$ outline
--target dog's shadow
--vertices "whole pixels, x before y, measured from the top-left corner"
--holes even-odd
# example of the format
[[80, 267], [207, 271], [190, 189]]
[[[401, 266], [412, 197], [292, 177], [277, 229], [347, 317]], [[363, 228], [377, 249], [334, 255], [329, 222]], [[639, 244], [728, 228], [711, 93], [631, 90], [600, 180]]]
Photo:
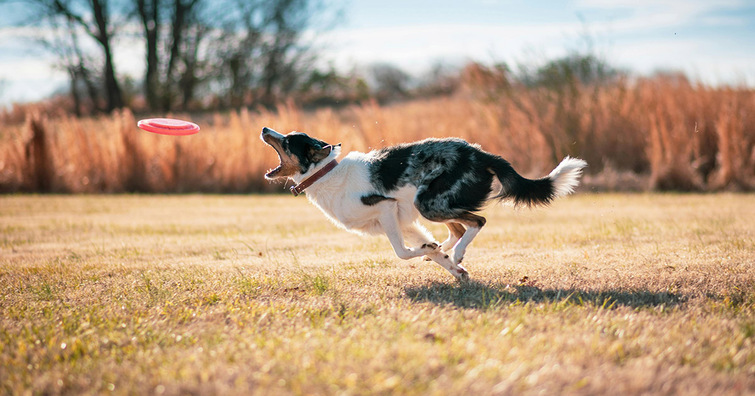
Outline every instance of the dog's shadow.
[[570, 305], [590, 305], [610, 309], [621, 306], [635, 308], [664, 306], [669, 307], [677, 306], [686, 301], [686, 297], [672, 293], [665, 292], [610, 290], [591, 290], [546, 288], [525, 284], [507, 285], [496, 283], [485, 283], [477, 281], [469, 281], [464, 283], [449, 284], [437, 282], [421, 286], [410, 286], [405, 288], [406, 295], [410, 300], [418, 302], [428, 302], [440, 305], [452, 305], [460, 308], [475, 309], [485, 309], [521, 303], [536, 302]]

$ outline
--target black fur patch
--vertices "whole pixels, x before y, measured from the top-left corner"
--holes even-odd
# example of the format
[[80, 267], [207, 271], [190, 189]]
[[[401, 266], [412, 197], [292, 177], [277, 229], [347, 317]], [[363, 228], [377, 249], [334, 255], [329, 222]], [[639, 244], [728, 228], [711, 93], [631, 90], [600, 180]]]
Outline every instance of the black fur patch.
[[460, 139], [449, 138], [445, 139], [428, 139], [418, 142], [385, 148], [372, 153], [373, 159], [370, 170], [371, 180], [380, 194], [389, 194], [396, 189], [406, 185], [412, 185], [417, 187], [415, 206], [425, 218], [436, 221], [444, 221], [462, 217], [480, 210], [489, 198], [492, 188], [493, 177], [498, 177], [503, 187], [499, 199], [512, 198], [518, 204], [530, 205], [549, 202], [553, 196], [551, 179], [528, 180], [516, 173], [509, 163], [501, 157], [486, 152]]
[[404, 172], [408, 166], [410, 157], [412, 154], [412, 145], [400, 145], [381, 149], [376, 153], [374, 166], [372, 170], [372, 178], [374, 183], [386, 191], [390, 191], [401, 186], [399, 183]]
[[397, 199], [389, 197], [388, 197], [378, 194], [372, 194], [370, 195], [362, 196], [361, 201], [364, 205], [371, 206], [375, 205], [383, 201], [388, 200], [394, 201]]
[[457, 150], [458, 156], [451, 166], [445, 166], [446, 158], [437, 158], [438, 166], [445, 170], [427, 185], [427, 189], [422, 192], [422, 196], [438, 196], [446, 194], [449, 206], [459, 210], [475, 212], [479, 210], [483, 205], [491, 191], [492, 179], [492, 174], [480, 170], [481, 162], [478, 156], [478, 149], [468, 145], [458, 145]]
[[493, 175], [483, 166], [481, 156], [483, 152], [478, 148], [462, 140], [461, 139], [427, 139], [419, 142], [381, 149], [375, 153], [371, 173], [371, 180], [381, 192], [386, 193], [408, 184], [416, 186], [418, 190], [415, 205], [424, 217], [440, 221], [452, 218], [466, 212], [473, 212], [480, 209], [490, 193]]
[[298, 159], [302, 172], [306, 171], [314, 161], [311, 155], [311, 148], [321, 149], [329, 144], [327, 143], [311, 137], [303, 133], [290, 133], [283, 139], [282, 144], [283, 149]]

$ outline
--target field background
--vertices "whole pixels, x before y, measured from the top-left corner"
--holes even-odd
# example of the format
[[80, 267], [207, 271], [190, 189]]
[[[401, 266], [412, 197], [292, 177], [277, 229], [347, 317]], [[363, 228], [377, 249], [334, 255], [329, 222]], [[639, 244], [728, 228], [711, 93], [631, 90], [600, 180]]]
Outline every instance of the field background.
[[[376, 46], [348, 71], [336, 66], [337, 54], [309, 40], [342, 16], [337, 2], [315, 0], [124, 2], [29, 1], [23, 7], [0, 0], [10, 51], [25, 50], [10, 81], [42, 76], [34, 62], [42, 61], [68, 75], [69, 87], [35, 103], [0, 106], [0, 394], [411, 394], [755, 394], [755, 194], [755, 123], [755, 90], [743, 74], [740, 84], [706, 84], [664, 62], [669, 54], [689, 65], [697, 56], [675, 56], [709, 44], [733, 54], [742, 34], [717, 43], [691, 39], [707, 32], [719, 37], [748, 25], [741, 6], [644, 5], [607, 12], [612, 6], [577, 1], [580, 37], [564, 51], [530, 49], [520, 57], [503, 48], [495, 62], [498, 43], [513, 48], [512, 37], [538, 41], [528, 30], [514, 31], [527, 17], [490, 32], [488, 1], [484, 17], [470, 20], [486, 37], [468, 43], [495, 40], [481, 61], [470, 57], [465, 64], [440, 59], [421, 74], [407, 73], [387, 60], [363, 65], [381, 51]], [[589, 163], [577, 192], [545, 209], [517, 210], [502, 205], [487, 209], [488, 224], [465, 256], [472, 282], [460, 284], [433, 263], [397, 260], [385, 237], [360, 238], [334, 227], [304, 199], [271, 194], [288, 192], [284, 185], [265, 182], [263, 174], [277, 165], [277, 155], [258, 138], [263, 126], [285, 133], [296, 130], [343, 147], [344, 154], [433, 137], [460, 137], [507, 159], [520, 174], [532, 178], [546, 176], [567, 154]], [[433, 23], [443, 7], [389, 17], [389, 36], [409, 22], [406, 38], [421, 44], [423, 34], [451, 21], [454, 33], [476, 9], [465, 3], [463, 15]], [[137, 129], [137, 119], [170, 116], [195, 121], [203, 130], [185, 137], [155, 135]], [[633, 54], [637, 43], [651, 43], [647, 53], [657, 71], [645, 75], [607, 60], [616, 32], [616, 54]], [[139, 46], [146, 52], [143, 74], [115, 65]], [[531, 21], [546, 37], [577, 22], [559, 23], [538, 13]], [[430, 37], [426, 42], [446, 54], [460, 38]], [[366, 25], [384, 41], [378, 13], [369, 12]], [[715, 56], [705, 53], [724, 69], [744, 61]], [[421, 51], [406, 57], [403, 42], [390, 52], [414, 60]], [[445, 227], [430, 225], [439, 240], [445, 239]], [[592, 14], [611, 17], [591, 28]], [[501, 15], [527, 15], [518, 11], [507, 4]], [[662, 56], [656, 52], [667, 43], [674, 47]], [[640, 21], [643, 33], [625, 30]], [[0, 80], [0, 97], [9, 85]]]
[[[395, 258], [385, 237], [361, 238], [335, 228], [303, 198], [269, 196], [25, 195], [0, 197], [0, 389], [3, 394], [210, 394], [607, 394], [755, 394], [755, 197], [750, 195], [632, 194], [581, 194], [556, 201], [549, 209], [519, 210], [497, 205], [486, 212], [489, 222], [469, 250], [465, 261], [473, 282], [459, 285], [440, 267], [417, 259], [406, 262]], [[431, 226], [439, 239], [445, 236], [441, 227]]]
[[630, 191], [663, 190], [690, 191], [751, 191], [755, 186], [755, 91], [747, 88], [713, 87], [691, 82], [682, 75], [660, 75], [648, 78], [619, 77], [587, 83], [575, 77], [558, 76], [531, 87], [514, 78], [505, 68], [487, 67], [472, 63], [458, 73], [458, 87], [454, 93], [382, 105], [373, 99], [336, 108], [304, 109], [291, 100], [274, 108], [256, 108], [233, 111], [171, 115], [196, 121], [203, 129], [199, 134], [186, 137], [157, 136], [136, 129], [137, 119], [150, 116], [125, 110], [102, 116], [77, 118], [65, 114], [60, 106], [17, 106], [0, 115], [0, 192], [116, 193], [121, 192], [178, 192], [237, 193], [283, 191], [283, 187], [264, 182], [264, 171], [277, 165], [276, 154], [257, 138], [264, 125], [284, 133], [297, 129], [333, 144], [342, 142], [345, 153], [355, 150], [362, 151], [430, 137], [461, 137], [509, 160], [520, 173], [533, 178], [546, 175], [566, 154], [585, 159], [589, 165], [584, 183], [591, 190]]

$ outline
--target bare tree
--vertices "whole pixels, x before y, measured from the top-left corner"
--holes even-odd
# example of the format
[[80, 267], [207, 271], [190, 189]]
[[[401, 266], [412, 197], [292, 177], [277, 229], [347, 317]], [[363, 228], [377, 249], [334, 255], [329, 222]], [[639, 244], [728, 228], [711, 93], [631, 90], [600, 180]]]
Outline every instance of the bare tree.
[[[54, 25], [70, 33], [46, 44], [59, 58], [60, 67], [67, 71], [71, 80], [71, 94], [79, 109], [86, 91], [95, 104], [99, 96], [104, 98], [103, 110], [110, 111], [124, 106], [123, 96], [114, 66], [113, 39], [118, 27], [131, 20], [138, 20], [142, 29], [145, 48], [145, 68], [143, 90], [148, 106], [155, 111], [170, 111], [180, 106], [186, 109], [203, 89], [221, 99], [220, 104], [235, 107], [258, 104], [271, 106], [300, 89], [310, 79], [316, 53], [304, 38], [326, 13], [325, 0], [20, 0], [34, 6], [33, 18], [44, 26]], [[96, 57], [90, 47], [89, 38], [101, 52]], [[93, 84], [101, 77], [102, 84]]]
[[216, 79], [227, 91], [227, 103], [232, 107], [239, 107], [245, 104], [246, 95], [255, 80], [255, 64], [252, 59], [258, 59], [261, 55], [261, 49], [262, 31], [264, 23], [261, 16], [264, 1], [248, 1], [238, 0], [230, 4], [234, 11], [232, 17], [226, 19], [219, 28], [221, 33], [214, 37], [213, 56], [217, 59], [219, 68], [216, 72]]
[[188, 107], [202, 83], [208, 83], [217, 95], [225, 98], [224, 104], [235, 107], [259, 103], [271, 105], [293, 91], [297, 85], [306, 80], [313, 55], [308, 46], [303, 45], [302, 35], [324, 8], [319, 0], [230, 0], [209, 2], [205, 0], [132, 0], [135, 12], [143, 28], [146, 47], [146, 68], [144, 82], [145, 97], [150, 108], [168, 111], [177, 106]]
[[[100, 110], [100, 93], [93, 79], [92, 70], [96, 70], [91, 58], [86, 56], [81, 47], [79, 32], [76, 25], [70, 20], [59, 21], [51, 20], [52, 35], [41, 40], [41, 45], [57, 56], [56, 67], [66, 72], [69, 76], [70, 88], [70, 93], [73, 103], [73, 111], [76, 116], [81, 116], [85, 108], [89, 108], [88, 112]], [[63, 22], [62, 26], [58, 26], [58, 22]]]
[[114, 25], [112, 21], [112, 4], [107, 0], [26, 0], [32, 3], [42, 6], [47, 12], [47, 18], [64, 18], [72, 23], [81, 27], [86, 34], [97, 42], [103, 52], [104, 64], [102, 69], [106, 99], [106, 112], [123, 107], [124, 103], [120, 86], [116, 77], [112, 47], [112, 38], [115, 33]]
[[227, 4], [228, 10], [226, 16], [218, 28], [220, 32], [213, 37], [213, 57], [221, 68], [216, 71], [215, 78], [218, 84], [227, 90], [228, 105], [235, 107], [257, 103], [271, 106], [295, 90], [297, 86], [308, 80], [316, 53], [303, 39], [303, 34], [314, 27], [318, 17], [324, 13], [325, 8], [322, 2], [317, 0], [232, 0]]
[[184, 109], [189, 109], [198, 89], [200, 85], [206, 78], [207, 70], [210, 63], [206, 58], [200, 56], [200, 50], [205, 42], [210, 30], [204, 23], [192, 21], [198, 18], [198, 12], [192, 12], [190, 16], [184, 36], [182, 50], [179, 57], [181, 69], [179, 72], [177, 83], [181, 100], [181, 107]]
[[136, 10], [142, 23], [146, 47], [146, 69], [144, 79], [144, 92], [147, 103], [150, 108], [157, 108], [158, 100], [157, 92], [159, 91], [158, 84], [158, 34], [162, 22], [160, 16], [160, 0], [135, 0], [136, 5]]
[[[177, 80], [190, 81], [194, 79], [183, 77], [177, 78], [176, 73], [179, 62], [194, 60], [186, 58], [185, 49], [186, 34], [190, 32], [194, 33], [193, 39], [197, 38], [196, 34], [199, 30], [191, 24], [199, 24], [199, 19], [195, 17], [194, 13], [201, 0], [134, 0], [136, 11], [143, 27], [146, 47], [146, 65], [144, 81], [144, 90], [146, 99], [150, 108], [170, 111], [174, 105], [174, 98], [179, 90], [177, 86]], [[191, 46], [189, 57], [193, 51]]]
[[289, 93], [300, 79], [299, 73], [307, 71], [308, 49], [299, 39], [304, 30], [308, 27], [310, 16], [309, 11], [312, 6], [311, 1], [305, 0], [280, 0], [272, 2], [269, 11], [269, 25], [267, 29], [272, 37], [264, 44], [265, 62], [261, 83], [263, 91], [262, 96], [262, 104], [273, 105], [278, 97]]

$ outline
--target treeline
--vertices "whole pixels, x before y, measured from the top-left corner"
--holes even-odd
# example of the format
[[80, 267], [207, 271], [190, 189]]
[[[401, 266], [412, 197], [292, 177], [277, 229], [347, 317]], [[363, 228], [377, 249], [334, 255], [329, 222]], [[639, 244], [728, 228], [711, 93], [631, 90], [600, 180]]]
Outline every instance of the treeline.
[[[125, 107], [149, 109], [154, 112], [164, 112], [263, 105], [271, 106], [303, 89], [311, 90], [328, 82], [330, 75], [317, 70], [313, 66], [318, 54], [305, 35], [323, 30], [335, 21], [337, 12], [323, 0], [22, 0], [26, 14], [20, 23], [40, 27], [39, 44], [55, 55], [57, 67], [66, 72], [69, 78], [70, 109], [76, 115], [108, 112]], [[144, 49], [144, 74], [140, 76], [122, 76], [115, 61], [117, 40], [137, 40]]]
[[[459, 69], [440, 63], [431, 67], [424, 76], [413, 76], [391, 64], [354, 65], [352, 71], [337, 70], [322, 57], [327, 47], [313, 45], [313, 37], [338, 23], [339, 10], [324, 0], [21, 0], [27, 15], [18, 23], [39, 27], [39, 40], [29, 44], [40, 46], [54, 55], [55, 67], [65, 72], [69, 81], [68, 88], [45, 101], [48, 108], [78, 116], [106, 113], [126, 107], [138, 113], [154, 113], [213, 111], [262, 106], [270, 109], [278, 103], [293, 100], [302, 107], [341, 106], [372, 100], [382, 103], [455, 92], [459, 85]], [[136, 61], [144, 64], [143, 74], [135, 76], [123, 74], [115, 60], [118, 40], [136, 41], [143, 48], [144, 58]]]
[[[79, 116], [106, 113], [126, 107], [139, 114], [165, 114], [173, 112], [193, 112], [262, 107], [273, 108], [276, 104], [292, 100], [300, 107], [341, 106], [375, 100], [380, 103], [453, 94], [463, 88], [465, 72], [461, 66], [452, 67], [439, 62], [422, 76], [412, 76], [392, 64], [357, 65], [348, 72], [325, 65], [321, 55], [328, 48], [314, 47], [312, 37], [338, 21], [338, 10], [325, 0], [19, 0], [25, 6], [27, 23], [40, 28], [39, 44], [55, 55], [56, 67], [66, 72], [70, 83], [66, 92], [46, 102], [49, 109]], [[517, 66], [515, 72], [505, 64], [494, 65], [493, 69], [506, 71], [507, 84], [528, 87], [552, 87], [580, 83], [607, 83], [623, 74], [591, 54], [574, 54], [536, 67], [531, 65]], [[118, 40], [133, 40], [143, 47], [143, 76], [130, 76], [119, 73], [115, 59]], [[12, 109], [6, 112], [5, 119], [20, 120], [7, 115], [24, 111]], [[503, 89], [496, 85], [484, 89]]]

